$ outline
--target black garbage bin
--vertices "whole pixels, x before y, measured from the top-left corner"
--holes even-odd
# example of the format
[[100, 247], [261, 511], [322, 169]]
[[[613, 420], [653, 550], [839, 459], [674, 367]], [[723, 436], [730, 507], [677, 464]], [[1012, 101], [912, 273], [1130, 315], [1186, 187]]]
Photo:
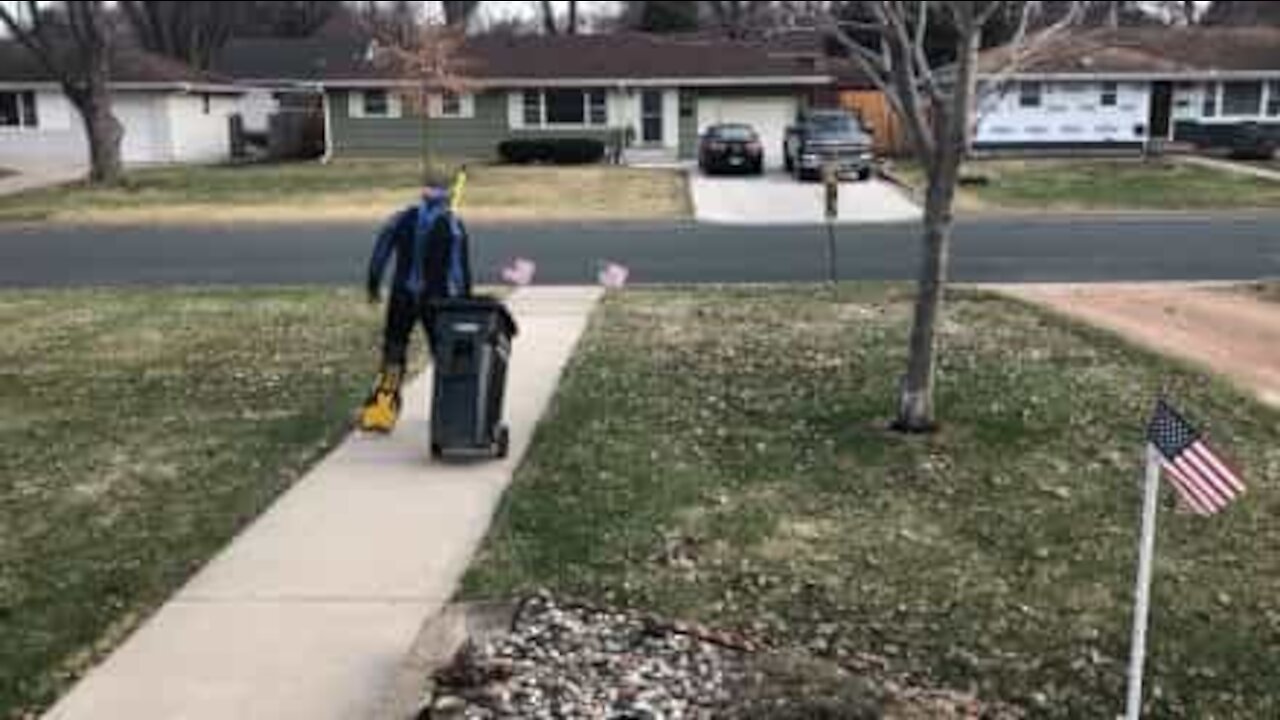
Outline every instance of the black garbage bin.
[[476, 298], [442, 300], [434, 304], [434, 382], [431, 427], [431, 448], [433, 457], [454, 456], [471, 456], [505, 457], [508, 451], [509, 437], [508, 429], [501, 421], [507, 370], [513, 338], [518, 330], [505, 305], [493, 298]]

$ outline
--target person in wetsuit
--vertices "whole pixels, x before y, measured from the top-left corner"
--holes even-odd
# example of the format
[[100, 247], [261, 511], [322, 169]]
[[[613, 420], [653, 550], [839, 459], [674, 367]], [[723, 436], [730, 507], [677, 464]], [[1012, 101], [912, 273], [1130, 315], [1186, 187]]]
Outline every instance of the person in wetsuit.
[[[402, 403], [401, 390], [412, 331], [417, 324], [423, 324], [429, 348], [433, 348], [434, 302], [442, 299], [468, 297], [472, 294], [467, 232], [451, 201], [451, 193], [439, 178], [427, 178], [419, 201], [397, 212], [386, 222], [377, 235], [367, 273], [367, 291], [370, 302], [380, 303], [384, 274], [393, 257], [395, 261], [389, 292], [383, 338], [382, 365], [373, 389], [361, 412], [360, 425], [365, 431], [389, 432], [394, 428]], [[453, 187], [453, 196], [461, 193], [460, 177]]]

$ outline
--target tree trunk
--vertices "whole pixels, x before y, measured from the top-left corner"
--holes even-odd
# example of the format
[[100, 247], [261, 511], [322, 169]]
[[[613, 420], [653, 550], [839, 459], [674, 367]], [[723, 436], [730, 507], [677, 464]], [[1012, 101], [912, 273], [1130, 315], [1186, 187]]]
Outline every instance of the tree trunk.
[[[967, 93], [968, 94], [967, 113], [964, 123], [963, 157], [968, 159], [972, 155], [974, 136], [976, 132], [978, 120], [978, 107], [980, 100], [977, 84], [977, 72], [969, 73]], [[970, 67], [976, 68], [982, 42], [982, 28], [978, 27], [972, 35], [965, 49]]]
[[544, 32], [548, 35], [559, 35], [553, 6], [551, 4], [550, 0], [540, 0], [540, 13]]
[[567, 25], [567, 34], [573, 35], [578, 33], [578, 0], [569, 0], [568, 4]]
[[933, 398], [936, 358], [936, 328], [942, 302], [949, 260], [949, 247], [952, 228], [952, 204], [960, 157], [956, 152], [944, 152], [938, 169], [929, 184], [925, 202], [923, 243], [924, 255], [919, 277], [909, 347], [908, 369], [902, 387], [896, 429], [913, 433], [931, 432], [935, 427]]
[[123, 168], [121, 154], [121, 141], [123, 137], [123, 128], [112, 112], [110, 99], [105, 82], [91, 84], [90, 90], [66, 93], [81, 115], [85, 128], [89, 149], [90, 167], [89, 180], [96, 184], [118, 184], [123, 178]]
[[972, 103], [975, 87], [977, 49], [981, 32], [974, 5], [960, 2], [955, 12], [958, 29], [957, 50], [952, 92], [946, 103], [934, 108], [931, 113], [934, 140], [924, 212], [923, 262], [921, 266], [909, 346], [908, 369], [902, 385], [896, 429], [906, 432], [931, 432], [936, 426], [933, 401], [936, 364], [936, 329], [941, 309], [949, 259], [949, 247], [953, 221], [952, 208], [961, 162], [966, 153], [973, 113]]

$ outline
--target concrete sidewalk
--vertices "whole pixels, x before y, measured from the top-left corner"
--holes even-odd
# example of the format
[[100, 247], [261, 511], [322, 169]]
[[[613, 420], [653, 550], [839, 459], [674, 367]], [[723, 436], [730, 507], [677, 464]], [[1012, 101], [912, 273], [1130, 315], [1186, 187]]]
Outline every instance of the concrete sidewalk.
[[1280, 171], [1251, 165], [1246, 163], [1195, 155], [1175, 156], [1183, 163], [1200, 166], [1236, 174], [1245, 175], [1276, 181], [1280, 181]]
[[407, 387], [405, 416], [389, 438], [350, 437], [291, 489], [46, 715], [51, 720], [303, 720], [362, 718], [372, 715], [391, 688], [397, 667], [424, 620], [447, 602], [488, 526], [493, 511], [524, 453], [600, 293], [596, 288], [522, 288], [508, 303], [521, 328], [513, 350], [506, 415], [512, 429], [510, 458], [467, 465], [430, 464], [428, 448], [430, 372]]

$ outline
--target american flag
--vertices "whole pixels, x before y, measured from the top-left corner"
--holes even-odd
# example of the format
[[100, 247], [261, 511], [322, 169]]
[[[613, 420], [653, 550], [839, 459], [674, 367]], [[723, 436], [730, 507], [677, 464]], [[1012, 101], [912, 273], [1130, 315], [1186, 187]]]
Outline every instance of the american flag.
[[531, 260], [523, 258], [517, 258], [510, 265], [503, 268], [501, 274], [504, 281], [513, 285], [519, 286], [523, 286], [531, 284], [536, 273], [536, 263]]
[[1223, 509], [1234, 499], [1245, 492], [1245, 487], [1238, 473], [1202, 440], [1198, 431], [1166, 403], [1160, 400], [1148, 428], [1148, 439], [1159, 452], [1161, 465], [1185, 505], [1199, 515], [1211, 515]]
[[600, 284], [607, 288], [615, 289], [622, 288], [626, 283], [629, 276], [629, 269], [621, 264], [610, 262], [605, 262], [598, 275], [598, 280]]

